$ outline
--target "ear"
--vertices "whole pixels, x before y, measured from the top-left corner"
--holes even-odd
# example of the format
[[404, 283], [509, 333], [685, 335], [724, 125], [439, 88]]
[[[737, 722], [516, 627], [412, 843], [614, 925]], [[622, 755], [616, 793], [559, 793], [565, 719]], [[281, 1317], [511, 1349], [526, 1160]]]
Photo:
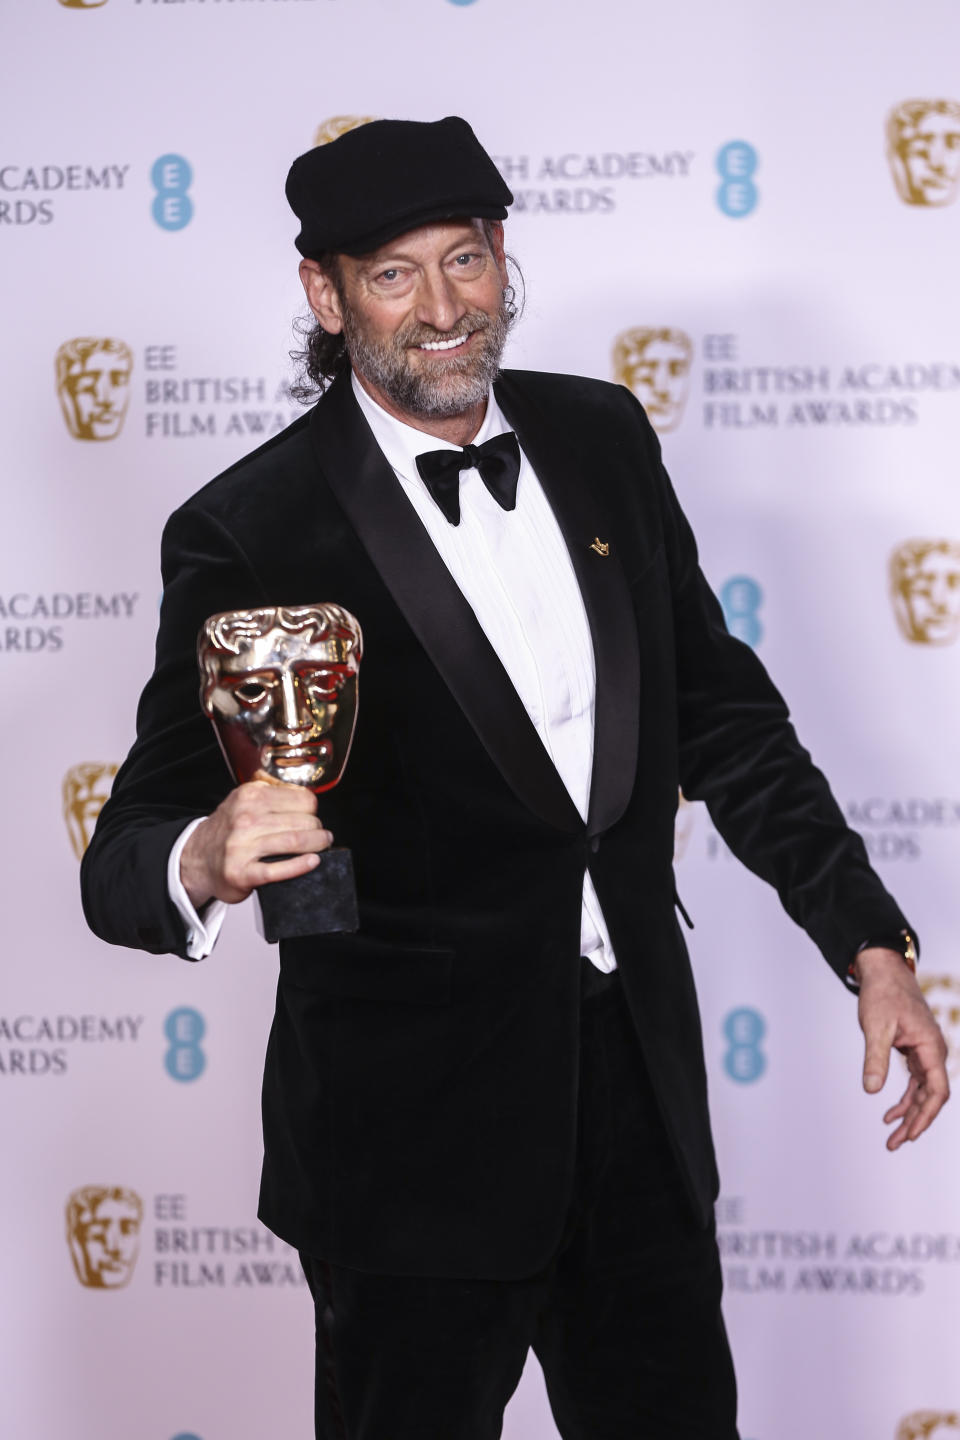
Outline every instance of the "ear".
[[331, 275], [314, 260], [305, 258], [300, 262], [299, 273], [310, 309], [324, 330], [331, 335], [341, 333], [343, 323], [338, 294]]
[[489, 227], [490, 245], [497, 267], [502, 286], [506, 288], [509, 282], [505, 256], [503, 223], [499, 221], [492, 221]]

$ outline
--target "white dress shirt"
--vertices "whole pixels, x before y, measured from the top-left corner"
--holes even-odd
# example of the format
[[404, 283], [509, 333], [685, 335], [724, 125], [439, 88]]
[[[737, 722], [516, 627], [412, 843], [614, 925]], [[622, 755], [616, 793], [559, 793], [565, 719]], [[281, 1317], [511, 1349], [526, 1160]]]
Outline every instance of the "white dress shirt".
[[[462, 448], [409, 426], [391, 416], [369, 396], [354, 376], [352, 382], [359, 406], [400, 485], [497, 654], [583, 820], [587, 817], [593, 756], [595, 672], [591, 635], [574, 570], [558, 525], [529, 460], [522, 453], [515, 510], [505, 512], [487, 490], [476, 468], [460, 472], [460, 525], [450, 524], [428, 491], [416, 468], [416, 456], [429, 450]], [[187, 898], [179, 876], [179, 855], [197, 820], [181, 834], [169, 857], [168, 881], [171, 897], [184, 921], [192, 959], [211, 952], [227, 906], [214, 900], [199, 917]], [[616, 968], [609, 936], [590, 875], [584, 876], [580, 950], [603, 972]], [[484, 420], [473, 443], [477, 445], [510, 429], [491, 392]]]

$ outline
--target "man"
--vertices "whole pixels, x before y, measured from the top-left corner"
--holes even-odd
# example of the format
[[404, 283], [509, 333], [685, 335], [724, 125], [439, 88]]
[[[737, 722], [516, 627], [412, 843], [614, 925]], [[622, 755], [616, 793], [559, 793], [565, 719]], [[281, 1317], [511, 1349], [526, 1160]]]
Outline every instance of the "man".
[[[564, 1440], [683, 1434], [703, 1440], [735, 1440], [735, 1389], [720, 1311], [720, 1274], [711, 1217], [716, 1185], [696, 999], [676, 915], [671, 860], [677, 792], [706, 800], [727, 843], [772, 883], [842, 977], [859, 979], [870, 1091], [882, 1087], [892, 1041], [908, 1055], [912, 1080], [889, 1114], [892, 1149], [922, 1132], [947, 1096], [942, 1043], [913, 977], [909, 929], [790, 728], [785, 707], [752, 652], [727, 635], [643, 412], [628, 390], [579, 378], [506, 372], [494, 381], [509, 318], [502, 224], [511, 195], [465, 121], [374, 122], [296, 160], [286, 189], [300, 221], [301, 278], [320, 329], [310, 346], [315, 372], [338, 375], [312, 412], [203, 490], [170, 518], [164, 541], [165, 588], [155, 673], [141, 701], [137, 742], [103, 811], [83, 868], [87, 915], [100, 934], [117, 942], [202, 956], [225, 908], [261, 884], [307, 872], [335, 835], [354, 853], [360, 931], [282, 944], [278, 1003], [265, 1066], [262, 1219], [301, 1251], [317, 1307], [317, 1436], [378, 1440], [493, 1440], [531, 1344], [541, 1361]], [[226, 610], [322, 600], [344, 606], [364, 628], [359, 715], [347, 773], [317, 812], [305, 791], [253, 781], [228, 794], [225, 768], [197, 704], [194, 639], [205, 617]]]

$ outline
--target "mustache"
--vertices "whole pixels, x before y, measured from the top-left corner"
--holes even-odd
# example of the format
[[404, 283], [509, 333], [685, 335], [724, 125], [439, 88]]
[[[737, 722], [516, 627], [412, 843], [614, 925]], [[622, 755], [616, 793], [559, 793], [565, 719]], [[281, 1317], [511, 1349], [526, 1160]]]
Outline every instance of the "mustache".
[[404, 348], [430, 343], [460, 339], [472, 333], [489, 328], [492, 319], [484, 312], [478, 311], [469, 313], [461, 318], [454, 327], [445, 331], [439, 330], [429, 325], [417, 322], [398, 332], [395, 339], [397, 345]]

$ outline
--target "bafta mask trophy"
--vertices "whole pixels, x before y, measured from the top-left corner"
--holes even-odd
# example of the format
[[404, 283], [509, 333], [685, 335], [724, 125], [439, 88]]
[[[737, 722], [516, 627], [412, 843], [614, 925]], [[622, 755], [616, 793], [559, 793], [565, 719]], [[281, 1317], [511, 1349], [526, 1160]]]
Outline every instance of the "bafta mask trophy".
[[[325, 603], [294, 607], [268, 607], [219, 613], [206, 620], [198, 638], [202, 707], [211, 720], [230, 771], [238, 784], [255, 779], [303, 786], [318, 794], [335, 786], [342, 777], [351, 746], [357, 712], [359, 663], [362, 655], [362, 633], [356, 618], [338, 605]], [[358, 914], [350, 850], [334, 847], [321, 853], [318, 867], [302, 876], [258, 887], [263, 935], [272, 943], [281, 938], [357, 930]]]

